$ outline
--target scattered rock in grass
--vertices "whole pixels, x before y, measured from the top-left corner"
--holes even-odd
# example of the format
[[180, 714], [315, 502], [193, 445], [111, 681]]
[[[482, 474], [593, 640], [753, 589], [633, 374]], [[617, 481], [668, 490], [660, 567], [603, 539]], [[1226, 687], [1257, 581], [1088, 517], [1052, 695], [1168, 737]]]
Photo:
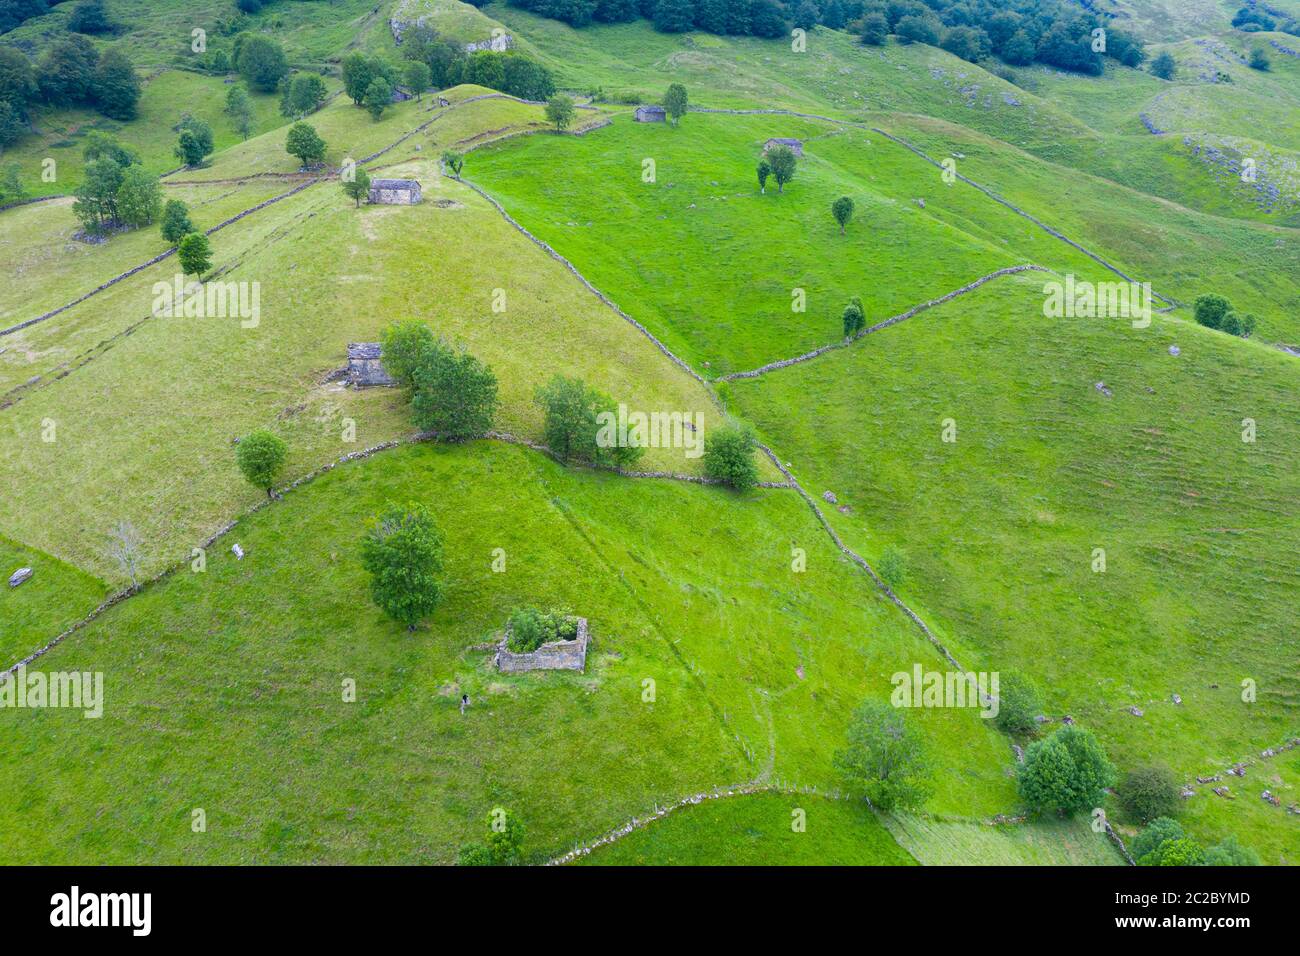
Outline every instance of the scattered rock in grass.
[[915, 198], [915, 202], [919, 208], [924, 209], [926, 208], [926, 201], [922, 198]]
[[1127, 709], [1132, 716], [1141, 717], [1144, 715], [1144, 711], [1135, 705], [1130, 705]]
[[236, 543], [230, 548], [237, 560], [242, 560], [245, 554], [245, 553], [240, 544]]
[[1229, 799], [1235, 799], [1226, 786], [1216, 787], [1211, 790], [1217, 795]]
[[1281, 802], [1279, 798], [1266, 789], [1261, 795], [1262, 799], [1274, 806], [1280, 806]]
[[1172, 702], [1176, 705], [1181, 705], [1182, 701], [1181, 696], [1177, 693], [1172, 693]]
[[1168, 350], [1170, 355], [1175, 356], [1180, 355], [1181, 349], [1176, 345], [1171, 345]]
[[1276, 755], [1276, 751], [1271, 748], [1267, 748], [1261, 752], [1261, 757], [1267, 759], [1272, 757]]
[[1216, 774], [1209, 776], [1197, 776], [1196, 779], [1198, 784], [1203, 784], [1220, 781], [1220, 775]]
[[851, 506], [846, 504], [844, 505], [840, 505], [837, 509], [840, 513], [848, 515], [853, 513]]
[[822, 496], [825, 501], [831, 504], [837, 504], [838, 500], [834, 493], [828, 490], [824, 492]]
[[1020, 745], [1016, 744], [1012, 744], [1012, 747], [1017, 763], [1024, 763], [1024, 752]]
[[1287, 812], [1293, 814], [1300, 815], [1300, 805], [1296, 804], [1292, 804], [1287, 807]]
[[34, 572], [31, 567], [23, 567], [18, 569], [9, 577], [8, 582], [10, 588], [15, 588], [22, 584], [33, 576]]
[[1231, 768], [1226, 772], [1233, 775], [1244, 778], [1246, 775], [1245, 765], [1238, 763]]
[[805, 673], [804, 669], [802, 665], [798, 665], [795, 670], [798, 677], [801, 680], [805, 679]]
[[1075, 723], [1074, 718], [1070, 715], [1066, 715], [1062, 717], [1062, 722], [1068, 725], [1072, 725]]
[[1180, 792], [1180, 796], [1184, 799], [1188, 799], [1195, 795], [1195, 789], [1188, 785], [1185, 785]]
[[1105, 385], [1104, 381], [1098, 381], [1094, 386], [1095, 389], [1110, 398], [1113, 394], [1110, 388]]

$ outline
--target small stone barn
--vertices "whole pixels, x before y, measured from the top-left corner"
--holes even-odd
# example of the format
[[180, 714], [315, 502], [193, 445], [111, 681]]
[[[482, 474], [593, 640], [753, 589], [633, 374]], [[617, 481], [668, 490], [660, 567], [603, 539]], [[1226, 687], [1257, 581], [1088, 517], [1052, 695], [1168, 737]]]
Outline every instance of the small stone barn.
[[803, 145], [800, 140], [792, 138], [769, 138], [764, 145], [764, 153], [776, 146], [787, 146], [798, 157], [803, 157]]
[[647, 105], [645, 106], [638, 106], [635, 111], [635, 121], [646, 123], [653, 122], [666, 122], [666, 112], [664, 107], [656, 105]]
[[368, 199], [370, 203], [381, 204], [398, 204], [409, 205], [419, 203], [422, 197], [421, 185], [416, 181], [407, 179], [372, 179], [370, 185]]
[[376, 386], [391, 386], [396, 384], [382, 364], [380, 343], [349, 343], [347, 347], [348, 362], [347, 376], [349, 384], [358, 388]]

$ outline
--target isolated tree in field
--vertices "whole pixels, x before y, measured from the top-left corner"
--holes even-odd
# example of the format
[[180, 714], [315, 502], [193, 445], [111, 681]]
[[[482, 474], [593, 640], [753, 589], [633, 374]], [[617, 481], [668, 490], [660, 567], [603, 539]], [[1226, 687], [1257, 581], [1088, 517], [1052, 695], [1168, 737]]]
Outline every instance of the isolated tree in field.
[[158, 177], [146, 171], [142, 166], [134, 165], [124, 169], [117, 196], [118, 218], [123, 225], [136, 228], [152, 224], [160, 217], [162, 206], [162, 193]]
[[1036, 685], [1022, 674], [1011, 672], [1002, 674], [998, 695], [998, 712], [992, 722], [1004, 733], [1014, 736], [1026, 736], [1034, 733], [1037, 727], [1036, 719], [1043, 711], [1041, 695]]
[[744, 491], [753, 487], [758, 481], [758, 473], [755, 461], [756, 442], [752, 432], [745, 426], [732, 423], [714, 429], [705, 436], [702, 464], [705, 474], [739, 491]]
[[323, 162], [326, 152], [326, 144], [319, 136], [313, 126], [304, 122], [298, 122], [292, 126], [286, 138], [286, 151], [299, 159], [304, 168]]
[[854, 204], [851, 198], [847, 197], [841, 197], [832, 202], [832, 213], [841, 230], [841, 235], [845, 234], [846, 227], [852, 217], [854, 210]]
[[575, 113], [574, 100], [563, 94], [556, 94], [548, 99], [545, 109], [546, 119], [555, 126], [557, 133], [566, 130], [570, 125]]
[[452, 150], [445, 150], [442, 155], [442, 160], [444, 165], [454, 176], [459, 177], [463, 168], [464, 162], [464, 156], [459, 152]]
[[887, 545], [883, 551], [877, 570], [882, 581], [892, 590], [896, 590], [903, 585], [906, 575], [906, 565], [902, 554], [894, 545]]
[[680, 118], [688, 112], [688, 96], [686, 88], [682, 84], [674, 83], [669, 86], [663, 101], [663, 107], [675, 126], [679, 124]]
[[446, 441], [463, 441], [481, 436], [491, 429], [497, 405], [497, 380], [491, 370], [472, 355], [462, 351], [457, 352], [439, 342], [438, 347], [423, 356], [412, 371], [413, 392], [412, 399], [416, 425], [423, 431], [433, 432]]
[[404, 387], [413, 387], [415, 369], [438, 350], [440, 342], [428, 325], [418, 319], [409, 319], [389, 324], [381, 333], [381, 345], [382, 365], [395, 382]]
[[254, 125], [254, 113], [251, 99], [245, 87], [237, 84], [232, 86], [227, 94], [224, 112], [229, 115], [235, 129], [244, 140], [248, 140]]
[[760, 187], [760, 192], [764, 195], [767, 179], [772, 175], [772, 169], [770, 164], [766, 158], [762, 158], [757, 165], [757, 176]]
[[1151, 68], [1152, 74], [1159, 78], [1166, 80], [1172, 80], [1176, 72], [1176, 62], [1173, 56], [1167, 52], [1162, 52], [1152, 61]]
[[211, 268], [212, 263], [210, 246], [208, 238], [205, 234], [196, 231], [190, 233], [182, 238], [177, 248], [178, 259], [184, 275], [195, 275], [200, 277]]
[[280, 112], [284, 117], [299, 118], [317, 110], [324, 102], [327, 92], [324, 81], [319, 75], [312, 73], [299, 73], [291, 77], [287, 76], [281, 80]]
[[842, 317], [844, 337], [849, 338], [865, 327], [865, 313], [860, 297], [855, 296], [850, 298], [843, 311]]
[[371, 577], [370, 591], [373, 602], [391, 618], [413, 631], [423, 619], [433, 613], [442, 598], [443, 586], [440, 575], [443, 570], [443, 538], [430, 512], [422, 504], [412, 503], [403, 507], [391, 504], [372, 521], [362, 541], [362, 564]]
[[427, 63], [417, 60], [410, 60], [403, 66], [403, 78], [406, 85], [415, 94], [417, 101], [422, 100], [422, 94], [432, 85], [432, 73]]
[[1271, 62], [1265, 51], [1261, 48], [1253, 49], [1249, 59], [1249, 66], [1253, 69], [1260, 71], [1269, 71], [1271, 68]]
[[906, 719], [905, 712], [884, 702], [866, 701], [853, 712], [847, 731], [846, 746], [834, 754], [833, 763], [847, 790], [868, 801], [876, 809], [884, 811], [918, 808], [930, 793], [930, 769], [921, 735]]
[[797, 158], [790, 147], [783, 145], [777, 145], [767, 151], [766, 159], [771, 168], [771, 172], [778, 185], [778, 192], [783, 192], [784, 185], [793, 179], [796, 171]]
[[275, 40], [262, 34], [242, 33], [235, 38], [234, 66], [251, 88], [268, 93], [277, 90], [281, 79], [290, 71], [282, 46]]
[[196, 231], [188, 213], [188, 208], [184, 202], [180, 200], [173, 199], [166, 202], [163, 210], [161, 224], [161, 234], [164, 240], [173, 245], [177, 245], [187, 234]]
[[117, 523], [109, 533], [108, 555], [114, 559], [124, 576], [129, 578], [132, 588], [138, 587], [138, 576], [142, 553], [142, 537], [132, 523], [123, 519]]
[[1034, 813], [1053, 812], [1064, 816], [1102, 806], [1105, 789], [1114, 783], [1115, 772], [1099, 742], [1091, 732], [1075, 726], [1065, 726], [1044, 740], [1031, 744], [1026, 753], [1025, 761], [1018, 769], [1018, 784], [1021, 797]]
[[236, 446], [236, 460], [239, 468], [247, 481], [267, 493], [268, 498], [273, 497], [273, 487], [282, 470], [288, 449], [282, 439], [267, 430], [257, 430], [244, 437]]
[[1223, 296], [1212, 293], [1197, 295], [1194, 304], [1194, 318], [1200, 325], [1213, 329], [1221, 329], [1226, 315], [1232, 311], [1229, 301]]
[[360, 167], [352, 166], [350, 171], [342, 181], [342, 189], [349, 198], [353, 198], [358, 209], [362, 200], [368, 196], [371, 180], [367, 172]]
[[97, 108], [107, 117], [121, 121], [127, 121], [137, 118], [137, 106], [142, 90], [140, 81], [130, 60], [118, 50], [110, 49], [103, 53], [95, 70], [94, 85]]
[[1180, 801], [1178, 782], [1171, 771], [1165, 766], [1156, 764], [1135, 768], [1126, 773], [1117, 786], [1116, 793], [1121, 806], [1134, 821], [1141, 824], [1146, 824], [1160, 817], [1171, 817], [1178, 812]]
[[504, 809], [495, 809], [488, 814], [486, 843], [467, 844], [458, 854], [457, 866], [503, 866], [520, 864], [522, 857], [522, 846], [526, 828], [515, 815]]
[[579, 460], [592, 461], [596, 458], [597, 410], [597, 396], [581, 379], [562, 376], [557, 374], [544, 386], [536, 387], [534, 402], [544, 410], [544, 435], [546, 444], [561, 461]]
[[393, 88], [387, 79], [381, 76], [377, 76], [371, 81], [364, 98], [364, 105], [374, 120], [378, 120], [387, 108], [392, 100]]

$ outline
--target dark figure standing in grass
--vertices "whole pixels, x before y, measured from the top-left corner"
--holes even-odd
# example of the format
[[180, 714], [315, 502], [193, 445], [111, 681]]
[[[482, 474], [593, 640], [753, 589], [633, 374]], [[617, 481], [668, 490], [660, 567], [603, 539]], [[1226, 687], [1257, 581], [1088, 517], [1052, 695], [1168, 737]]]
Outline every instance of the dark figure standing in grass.
[[463, 717], [467, 709], [470, 704], [470, 700], [467, 694], [463, 694], [460, 701], [460, 712]]

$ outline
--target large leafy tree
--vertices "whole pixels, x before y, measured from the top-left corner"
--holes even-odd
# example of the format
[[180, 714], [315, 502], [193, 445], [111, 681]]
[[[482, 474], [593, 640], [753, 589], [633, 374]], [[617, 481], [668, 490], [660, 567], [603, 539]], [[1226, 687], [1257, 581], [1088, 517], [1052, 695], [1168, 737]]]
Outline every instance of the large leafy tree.
[[183, 274], [201, 276], [211, 268], [212, 263], [210, 242], [207, 236], [200, 232], [192, 232], [182, 238], [178, 246], [178, 257]]
[[1020, 795], [1035, 813], [1053, 812], [1064, 815], [1090, 810], [1102, 804], [1105, 790], [1115, 782], [1115, 771], [1099, 742], [1091, 732], [1075, 726], [1067, 726], [1058, 730], [1046, 739], [1030, 745], [1018, 773]]
[[412, 371], [413, 396], [412, 401], [417, 426], [449, 441], [462, 441], [481, 436], [491, 429], [498, 402], [496, 378], [490, 369], [473, 356], [465, 352], [457, 352], [440, 343], [425, 353]]
[[116, 120], [127, 121], [134, 119], [137, 114], [137, 106], [141, 93], [141, 85], [131, 61], [119, 50], [109, 49], [100, 57], [94, 76], [94, 91], [97, 107], [104, 115]]
[[264, 92], [272, 92], [278, 89], [280, 81], [290, 70], [281, 44], [270, 37], [260, 34], [241, 33], [235, 40], [234, 66], [251, 88]]
[[55, 43], [41, 59], [37, 71], [37, 80], [42, 98], [56, 106], [67, 106], [90, 102], [93, 98], [94, 74], [99, 57], [94, 45], [84, 36], [73, 34]]
[[600, 397], [579, 378], [571, 378], [556, 374], [547, 384], [536, 389], [535, 401], [544, 411], [544, 434], [546, 443], [552, 452], [563, 461], [593, 461], [596, 456], [597, 414]]
[[312, 73], [300, 73], [281, 80], [280, 112], [284, 117], [299, 118], [317, 110], [324, 101], [327, 93], [324, 81], [319, 75]]
[[122, 224], [134, 228], [142, 227], [153, 223], [158, 219], [162, 208], [162, 193], [158, 177], [145, 170], [143, 166], [131, 165], [124, 170], [117, 197], [118, 215]]
[[853, 712], [847, 732], [846, 746], [833, 756], [833, 765], [840, 775], [846, 789], [867, 800], [877, 809], [884, 811], [919, 807], [930, 794], [930, 769], [921, 735], [906, 719], [905, 712], [884, 702], [866, 701]]
[[119, 223], [118, 206], [118, 192], [122, 185], [124, 168], [110, 158], [102, 157], [86, 163], [82, 182], [75, 192], [74, 213], [89, 232], [100, 233]]
[[575, 113], [575, 107], [572, 99], [562, 94], [554, 94], [547, 102], [545, 109], [545, 114], [548, 121], [554, 125], [557, 131], [564, 131], [570, 126]]
[[766, 160], [771, 170], [771, 174], [778, 184], [778, 192], [783, 192], [783, 186], [794, 178], [797, 164], [797, 157], [791, 148], [782, 144], [778, 144], [767, 151]]
[[309, 167], [323, 161], [326, 153], [326, 144], [320, 137], [313, 126], [304, 122], [298, 122], [292, 126], [286, 138], [286, 151], [298, 158], [304, 167]]
[[443, 570], [443, 538], [430, 512], [421, 504], [414, 503], [404, 506], [390, 505], [374, 519], [362, 541], [362, 564], [371, 577], [371, 599], [390, 617], [414, 631], [420, 622], [433, 613], [442, 598], [443, 586], [440, 575]]
[[267, 430], [257, 430], [242, 438], [236, 447], [236, 461], [241, 472], [249, 483], [265, 491], [270, 498], [273, 494], [273, 487], [282, 470], [287, 453], [287, 447], [282, 439]]
[[669, 86], [665, 95], [663, 103], [666, 112], [676, 126], [680, 120], [688, 111], [688, 94], [686, 89], [682, 84], [674, 83]]
[[178, 244], [184, 236], [195, 230], [188, 213], [188, 208], [182, 200], [172, 199], [166, 202], [163, 211], [160, 231], [164, 240], [173, 245]]
[[756, 442], [752, 432], [742, 425], [731, 423], [712, 430], [705, 437], [702, 463], [705, 474], [737, 490], [743, 491], [752, 487], [758, 482], [758, 472], [755, 463]]
[[342, 80], [346, 94], [351, 98], [356, 106], [362, 106], [371, 83], [376, 76], [370, 56], [355, 50], [343, 58], [341, 65]]
[[839, 226], [841, 231], [841, 235], [845, 234], [846, 227], [852, 217], [854, 210], [854, 204], [851, 198], [843, 196], [834, 201], [831, 208], [833, 216]]

